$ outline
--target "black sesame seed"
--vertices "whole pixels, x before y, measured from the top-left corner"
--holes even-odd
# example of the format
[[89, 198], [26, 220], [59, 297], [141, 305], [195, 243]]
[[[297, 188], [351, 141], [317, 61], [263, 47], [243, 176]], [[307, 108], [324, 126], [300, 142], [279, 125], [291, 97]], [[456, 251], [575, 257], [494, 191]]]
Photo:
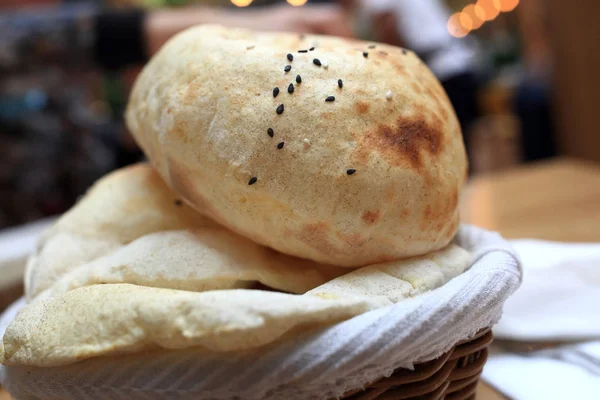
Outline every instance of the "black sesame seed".
[[288, 93], [290, 93], [290, 94], [294, 92], [294, 86], [291, 82], [288, 87]]
[[313, 51], [315, 50], [315, 47], [312, 47], [308, 50]]
[[288, 66], [285, 66], [284, 70], [285, 72], [289, 72], [292, 68], [291, 65], [286, 65]]
[[339, 88], [342, 88], [343, 87], [343, 83], [342, 79], [338, 79], [338, 84]]
[[182, 206], [183, 203], [181, 199], [178, 199], [174, 200], [174, 202], [175, 206], [179, 207]]
[[277, 144], [277, 149], [282, 149], [284, 146], [284, 142], [281, 142]]
[[277, 87], [276, 86], [273, 90], [273, 96], [274, 98], [278, 96], [279, 92], [279, 88]]
[[365, 51], [364, 53], [363, 51], [363, 57], [368, 58], [369, 53]]
[[256, 183], [257, 181], [257, 177], [253, 177], [249, 180], [248, 185], [252, 185]]
[[407, 50], [406, 49], [402, 49], [402, 54], [405, 55], [407, 54]]
[[369, 49], [373, 49], [376, 48], [376, 45], [369, 45], [368, 47]]
[[321, 64], [320, 60], [315, 58], [314, 60], [313, 58], [313, 63], [318, 66], [321, 66]]
[[299, 75], [297, 75], [296, 78], [296, 83], [299, 84], [302, 82], [301, 76]]
[[290, 53], [288, 53], [287, 56], [287, 58], [289, 61], [293, 61], [293, 55]]
[[304, 49], [302, 50], [298, 50], [298, 53], [308, 53], [308, 50]]
[[273, 137], [274, 136], [274, 132], [272, 128], [268, 128], [267, 132], [270, 137]]
[[346, 171], [347, 175], [352, 175], [357, 171], [354, 169], [349, 169]]
[[333, 96], [328, 96], [325, 101], [327, 102], [331, 102], [335, 101], [335, 97]]
[[276, 110], [277, 114], [282, 114], [284, 111], [284, 104], [280, 104], [277, 108]]

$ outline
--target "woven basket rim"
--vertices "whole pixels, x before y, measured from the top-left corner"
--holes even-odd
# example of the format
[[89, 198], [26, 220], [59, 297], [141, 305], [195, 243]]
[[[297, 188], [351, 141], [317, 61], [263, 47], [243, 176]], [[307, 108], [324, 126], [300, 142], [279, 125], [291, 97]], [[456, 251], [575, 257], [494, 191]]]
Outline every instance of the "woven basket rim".
[[354, 390], [344, 395], [343, 399], [348, 400], [425, 399], [431, 400], [438, 399], [467, 400], [474, 396], [481, 372], [486, 361], [488, 353], [487, 349], [493, 339], [491, 328], [486, 328], [481, 330], [471, 338], [460, 341], [449, 351], [434, 359], [421, 363], [415, 364], [414, 370], [400, 368], [396, 370], [388, 377], [383, 377], [373, 382], [363, 389]]

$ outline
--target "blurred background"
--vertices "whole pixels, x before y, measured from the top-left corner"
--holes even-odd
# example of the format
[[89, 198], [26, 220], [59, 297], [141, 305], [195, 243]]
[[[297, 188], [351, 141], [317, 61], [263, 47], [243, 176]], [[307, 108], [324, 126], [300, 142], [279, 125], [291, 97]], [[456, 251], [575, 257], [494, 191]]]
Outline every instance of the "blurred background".
[[595, 49], [600, 2], [593, 0], [579, 0], [576, 5], [558, 0], [169, 0], [0, 0], [0, 229], [65, 212], [94, 181], [111, 170], [142, 160], [142, 155], [124, 127], [122, 117], [129, 90], [141, 65], [171, 33], [193, 24], [213, 22], [259, 29], [285, 30], [346, 35], [403, 46], [415, 50], [441, 80], [460, 118], [474, 176], [564, 154], [600, 162], [600, 138], [594, 113], [600, 94], [600, 80], [596, 70], [600, 55]]

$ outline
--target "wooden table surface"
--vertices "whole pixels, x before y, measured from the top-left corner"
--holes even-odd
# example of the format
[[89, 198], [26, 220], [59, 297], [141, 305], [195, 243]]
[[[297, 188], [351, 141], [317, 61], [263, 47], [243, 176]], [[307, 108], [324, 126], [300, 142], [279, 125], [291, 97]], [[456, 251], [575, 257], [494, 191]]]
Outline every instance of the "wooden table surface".
[[[469, 182], [461, 202], [463, 221], [498, 231], [507, 238], [535, 238], [560, 241], [591, 241], [600, 242], [600, 166], [568, 159], [558, 159], [553, 161], [534, 164], [499, 173], [476, 177]], [[503, 396], [483, 382], [478, 389], [478, 400], [504, 400]], [[0, 389], [0, 400], [9, 400], [8, 395]]]
[[461, 202], [461, 213], [463, 221], [500, 232], [505, 238], [534, 238], [570, 242], [600, 242], [600, 165], [567, 159], [558, 159], [554, 161], [538, 163], [491, 175], [476, 177], [468, 184]]

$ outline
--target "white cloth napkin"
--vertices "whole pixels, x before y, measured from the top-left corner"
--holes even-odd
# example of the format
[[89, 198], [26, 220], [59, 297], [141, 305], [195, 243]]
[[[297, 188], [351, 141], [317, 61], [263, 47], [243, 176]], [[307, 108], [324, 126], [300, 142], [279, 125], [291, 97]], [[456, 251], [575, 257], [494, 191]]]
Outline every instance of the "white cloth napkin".
[[511, 242], [523, 261], [524, 270], [522, 287], [505, 304], [503, 317], [494, 329], [496, 338], [523, 341], [576, 341], [580, 342], [532, 352], [515, 354], [500, 354], [490, 357], [483, 372], [484, 379], [505, 394], [515, 399], [537, 400], [570, 399], [595, 399], [600, 397], [600, 244], [571, 244], [529, 240], [520, 240]]
[[[519, 285], [521, 277], [520, 265], [511, 248], [499, 235], [471, 226], [462, 226], [457, 237], [458, 243], [473, 253], [473, 263], [470, 269], [440, 288], [392, 306], [375, 310], [323, 329], [285, 340], [256, 352], [244, 354], [217, 354], [199, 349], [141, 354], [133, 356], [96, 358], [64, 367], [46, 368], [22, 367], [4, 367], [0, 377], [2, 383], [17, 398], [43, 398], [50, 395], [62, 399], [195, 399], [296, 400], [336, 398], [349, 390], [362, 387], [375, 379], [389, 374], [397, 367], [411, 368], [414, 363], [438, 357], [458, 342], [495, 323], [500, 316], [503, 304]], [[2, 319], [9, 320], [13, 315], [7, 315]]]

